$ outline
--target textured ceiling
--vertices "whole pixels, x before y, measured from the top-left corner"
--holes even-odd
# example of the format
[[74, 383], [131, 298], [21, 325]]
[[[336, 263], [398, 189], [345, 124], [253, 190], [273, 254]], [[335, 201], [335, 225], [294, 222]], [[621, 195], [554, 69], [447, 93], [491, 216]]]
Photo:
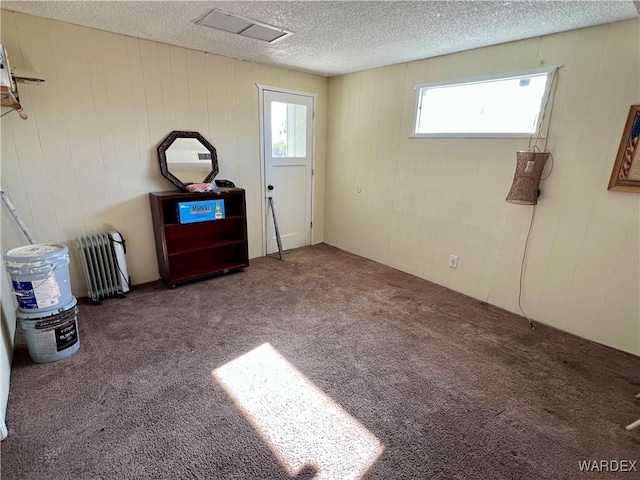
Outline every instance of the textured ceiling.
[[[327, 76], [346, 73], [584, 27], [638, 17], [638, 9], [632, 0], [603, 1], [507, 1], [239, 1], [3, 1], [2, 8], [170, 44], [266, 64], [276, 65]], [[196, 21], [214, 8], [219, 8], [291, 31], [295, 34], [279, 42], [272, 44], [196, 25]]]

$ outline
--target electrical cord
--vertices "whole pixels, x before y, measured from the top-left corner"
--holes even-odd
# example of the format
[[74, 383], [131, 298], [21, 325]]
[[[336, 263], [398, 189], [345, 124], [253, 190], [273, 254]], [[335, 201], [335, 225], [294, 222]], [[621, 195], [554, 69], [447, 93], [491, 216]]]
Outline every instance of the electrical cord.
[[[536, 137], [530, 136], [529, 141], [529, 151], [546, 152], [549, 133], [554, 104], [553, 100], [556, 90], [558, 73], [560, 65], [551, 72], [551, 83], [544, 107], [544, 112], [538, 123]], [[522, 295], [527, 254], [530, 239], [535, 217], [537, 204], [533, 204], [531, 219], [524, 247], [520, 271], [518, 299], [518, 306], [521, 313], [527, 320], [531, 329], [535, 329], [535, 325], [523, 309], [522, 304]], [[548, 153], [551, 161], [549, 170], [545, 176], [540, 179], [541, 181], [547, 179], [550, 175], [554, 166], [554, 160], [552, 154]], [[543, 139], [542, 132], [543, 126], [545, 125], [545, 118], [546, 120], [547, 132]], [[538, 146], [539, 142], [543, 142], [542, 149]], [[549, 110], [547, 118], [547, 107], [551, 101]]]
[[522, 295], [524, 276], [525, 266], [525, 262], [530, 238], [534, 221], [536, 210], [536, 205], [534, 205], [531, 217], [531, 219], [528, 231], [522, 258], [519, 283], [518, 304], [521, 314], [528, 320], [531, 330], [535, 329], [535, 325], [529, 317], [525, 312], [522, 306]]
[[[116, 261], [116, 264], [122, 278], [123, 278], [129, 289], [131, 289], [131, 285], [130, 278], [127, 278], [127, 277], [122, 270], [120, 266], [119, 262]], [[116, 240], [110, 236], [108, 237], [111, 243], [116, 243], [122, 245], [124, 253], [126, 254], [126, 244], [125, 242], [123, 237], [121, 235], [122, 241]]]
[[550, 153], [549, 152], [550, 166], [549, 170], [545, 176], [541, 177], [541, 181], [544, 180], [546, 180], [550, 175], [553, 169], [554, 165], [554, 159], [552, 154]]
[[[551, 80], [549, 89], [544, 106], [543, 114], [539, 119], [536, 131], [537, 132], [535, 137], [531, 136], [529, 138], [529, 150], [546, 151], [549, 131], [550, 127], [554, 104], [553, 99], [554, 98], [557, 85], [557, 77], [560, 66], [557, 66], [550, 74]], [[543, 137], [542, 131], [545, 124], [545, 120], [546, 118], [547, 134]], [[538, 143], [542, 141], [543, 145], [542, 149], [538, 148]], [[549, 114], [547, 119], [547, 107], [550, 102]]]
[[[549, 96], [551, 99], [551, 104], [549, 110], [549, 114], [547, 124], [547, 134], [544, 140], [543, 151], [546, 151], [550, 128], [553, 111], [555, 103], [553, 99], [555, 96], [555, 92], [557, 84], [557, 74], [560, 67], [552, 72], [552, 76]], [[549, 152], [550, 161], [551, 161], [549, 170], [546, 175], [541, 178], [541, 181], [547, 179], [550, 175], [553, 169], [554, 165], [554, 160], [553, 155]], [[545, 117], [546, 115], [546, 107], [545, 109]], [[542, 128], [542, 123], [539, 127]]]

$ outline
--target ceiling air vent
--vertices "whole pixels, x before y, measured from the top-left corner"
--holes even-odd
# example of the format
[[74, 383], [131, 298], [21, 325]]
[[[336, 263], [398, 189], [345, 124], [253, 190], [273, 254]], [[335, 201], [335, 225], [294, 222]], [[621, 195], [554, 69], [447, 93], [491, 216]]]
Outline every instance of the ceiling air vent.
[[293, 33], [283, 29], [250, 19], [226, 12], [218, 9], [214, 9], [197, 22], [197, 24], [256, 39], [271, 43], [281, 40], [291, 35]]

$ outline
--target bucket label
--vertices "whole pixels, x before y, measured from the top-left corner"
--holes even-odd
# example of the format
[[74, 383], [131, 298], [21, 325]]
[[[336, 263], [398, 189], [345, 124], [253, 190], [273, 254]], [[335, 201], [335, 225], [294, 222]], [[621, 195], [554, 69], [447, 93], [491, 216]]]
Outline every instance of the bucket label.
[[[43, 281], [31, 282], [27, 282], [13, 281], [13, 288], [17, 295], [17, 300], [20, 307], [24, 309], [46, 308], [58, 305], [58, 300], [61, 295], [60, 289], [57, 281], [54, 276], [50, 276]], [[35, 288], [33, 285], [35, 282]]]
[[56, 328], [46, 329], [38, 329], [39, 325], [36, 324], [35, 336], [37, 345], [37, 350], [39, 355], [52, 355], [62, 351], [74, 345], [78, 340], [78, 336], [76, 320], [74, 317], [72, 320]]
[[31, 282], [21, 282], [14, 280], [12, 282], [14, 291], [20, 308], [26, 309], [30, 309], [37, 308], [37, 304], [34, 292], [32, 286]]
[[45, 308], [57, 305], [59, 297], [61, 295], [58, 283], [54, 276], [50, 276], [45, 281], [37, 283], [34, 288], [34, 292], [38, 308]]
[[35, 332], [35, 337], [36, 341], [37, 351], [40, 356], [45, 355], [50, 355], [58, 353], [54, 330], [40, 330]]
[[59, 352], [66, 349], [73, 345], [78, 341], [78, 337], [76, 321], [74, 320], [65, 325], [59, 327], [55, 329], [55, 339], [58, 353]]

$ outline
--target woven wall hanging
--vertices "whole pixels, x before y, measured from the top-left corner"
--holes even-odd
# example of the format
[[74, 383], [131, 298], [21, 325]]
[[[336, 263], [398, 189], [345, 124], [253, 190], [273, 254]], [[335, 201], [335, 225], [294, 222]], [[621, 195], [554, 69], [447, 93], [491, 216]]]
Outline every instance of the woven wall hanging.
[[507, 202], [524, 205], [536, 205], [539, 192], [539, 186], [543, 170], [547, 160], [550, 156], [550, 152], [521, 151], [517, 151], [517, 163], [511, 188], [506, 198]]

